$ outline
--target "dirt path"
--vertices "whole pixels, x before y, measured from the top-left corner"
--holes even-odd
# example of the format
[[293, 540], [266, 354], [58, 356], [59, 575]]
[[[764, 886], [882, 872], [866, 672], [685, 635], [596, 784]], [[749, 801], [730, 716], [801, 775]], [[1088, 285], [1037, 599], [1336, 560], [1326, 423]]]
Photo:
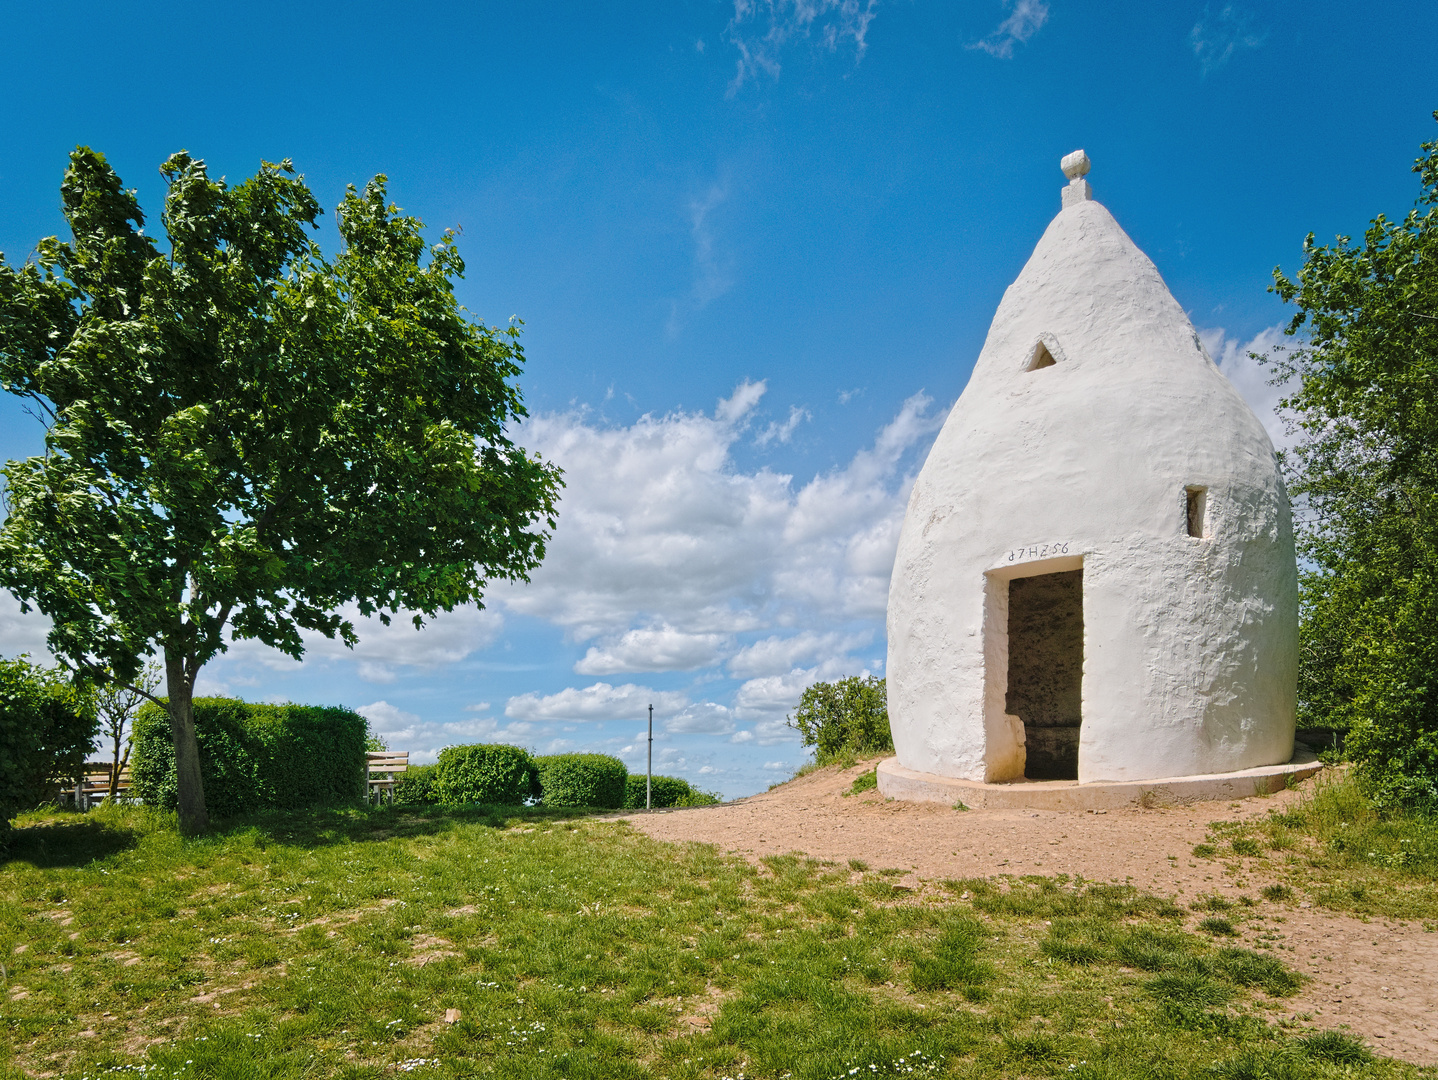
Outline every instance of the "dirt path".
[[[1022, 810], [954, 810], [940, 805], [887, 802], [875, 791], [845, 798], [853, 780], [872, 764], [848, 770], [825, 769], [750, 798], [720, 806], [639, 814], [629, 818], [634, 827], [661, 841], [700, 841], [752, 859], [772, 854], [798, 853], [833, 861], [860, 859], [874, 867], [906, 870], [910, 885], [949, 878], [1065, 874], [1095, 881], [1126, 883], [1185, 903], [1206, 894], [1255, 896], [1259, 888], [1279, 879], [1279, 868], [1251, 864], [1243, 877], [1225, 873], [1223, 865], [1191, 856], [1211, 821], [1258, 818], [1300, 797], [1298, 791], [1235, 802], [1089, 813]], [[1244, 924], [1244, 943], [1277, 945], [1291, 966], [1312, 978], [1300, 995], [1288, 1002], [1289, 1013], [1310, 1013], [1317, 1025], [1346, 1028], [1367, 1038], [1379, 1052], [1418, 1064], [1438, 1064], [1438, 933], [1425, 932], [1421, 925], [1383, 919], [1365, 920], [1293, 904], [1262, 904], [1263, 917]]]

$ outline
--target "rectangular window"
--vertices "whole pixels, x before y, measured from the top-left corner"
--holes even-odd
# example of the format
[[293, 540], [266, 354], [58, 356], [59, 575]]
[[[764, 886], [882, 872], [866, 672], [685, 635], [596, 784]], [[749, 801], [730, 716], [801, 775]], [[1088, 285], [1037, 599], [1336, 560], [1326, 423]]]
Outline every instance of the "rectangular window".
[[1203, 538], [1206, 534], [1206, 504], [1207, 488], [1191, 486], [1186, 488], [1186, 510], [1187, 532], [1190, 537]]

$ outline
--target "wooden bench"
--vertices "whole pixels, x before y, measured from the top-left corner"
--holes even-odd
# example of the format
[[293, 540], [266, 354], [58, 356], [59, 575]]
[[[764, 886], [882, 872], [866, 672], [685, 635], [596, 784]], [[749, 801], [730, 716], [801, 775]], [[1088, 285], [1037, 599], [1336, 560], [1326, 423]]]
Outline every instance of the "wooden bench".
[[[61, 792], [62, 800], [80, 810], [87, 811], [105, 800], [110, 795], [112, 763], [102, 762], [86, 762], [83, 774], [75, 779], [74, 784]], [[120, 770], [115, 800], [122, 802], [127, 800], [131, 782], [130, 768], [126, 766]]]
[[387, 794], [390, 801], [393, 802], [394, 788], [399, 778], [399, 774], [408, 770], [409, 751], [380, 751], [367, 753], [368, 798], [377, 804], [382, 802]]

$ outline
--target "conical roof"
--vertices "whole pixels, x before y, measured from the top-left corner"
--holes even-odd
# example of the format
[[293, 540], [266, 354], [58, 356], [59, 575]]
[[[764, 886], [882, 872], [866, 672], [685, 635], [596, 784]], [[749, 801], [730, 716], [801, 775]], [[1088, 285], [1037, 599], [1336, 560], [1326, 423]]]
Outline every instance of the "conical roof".
[[[1090, 193], [1082, 154], [1065, 159], [1065, 202], [999, 305], [976, 365], [915, 483], [897, 551], [889, 605], [889, 683], [891, 718], [900, 761], [909, 768], [974, 779], [1008, 779], [1023, 766], [1023, 724], [1006, 712], [1007, 582], [1018, 577], [1082, 570], [1083, 714], [1078, 779], [1141, 779], [1253, 767], [1286, 760], [1291, 749], [1296, 652], [1296, 574], [1288, 506], [1268, 434], [1210, 357], [1153, 263]], [[1196, 533], [1191, 517], [1194, 498], [1209, 508]]]

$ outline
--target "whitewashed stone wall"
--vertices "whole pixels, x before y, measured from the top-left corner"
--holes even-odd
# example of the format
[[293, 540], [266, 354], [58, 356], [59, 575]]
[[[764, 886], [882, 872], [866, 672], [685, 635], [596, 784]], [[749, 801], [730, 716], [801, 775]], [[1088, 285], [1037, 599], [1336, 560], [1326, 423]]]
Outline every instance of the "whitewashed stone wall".
[[[1156, 268], [1090, 193], [1081, 171], [1026, 266], [1004, 295], [968, 385], [949, 417], [914, 487], [899, 544], [888, 605], [888, 704], [899, 762], [910, 769], [994, 783], [1025, 775], [1025, 723], [1009, 710], [1008, 595], [1013, 578], [1081, 570], [1082, 674], [1077, 779], [1135, 780], [1230, 771], [1287, 762], [1292, 754], [1297, 662], [1297, 581], [1289, 503], [1263, 426], [1212, 362]], [[1034, 737], [1036, 754], [1058, 737], [1047, 731]]]

